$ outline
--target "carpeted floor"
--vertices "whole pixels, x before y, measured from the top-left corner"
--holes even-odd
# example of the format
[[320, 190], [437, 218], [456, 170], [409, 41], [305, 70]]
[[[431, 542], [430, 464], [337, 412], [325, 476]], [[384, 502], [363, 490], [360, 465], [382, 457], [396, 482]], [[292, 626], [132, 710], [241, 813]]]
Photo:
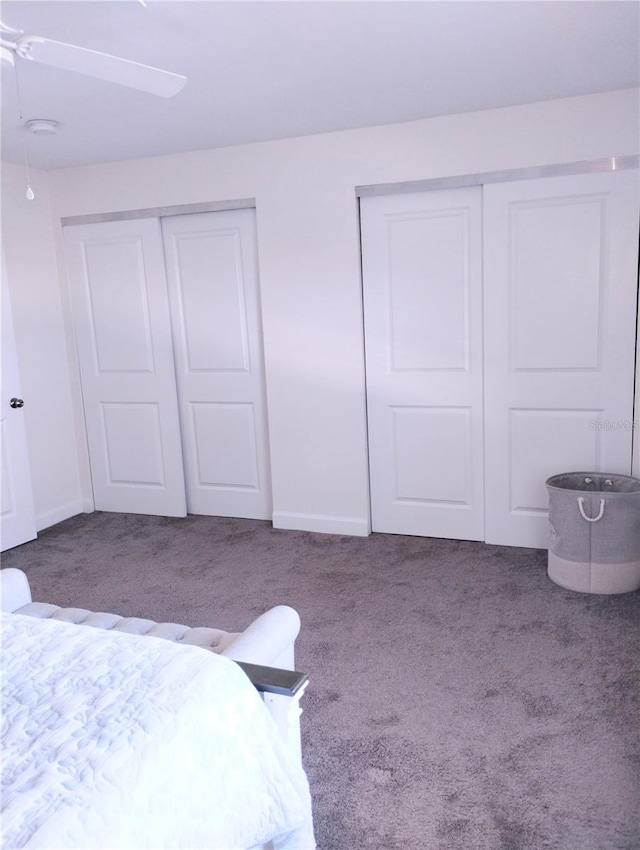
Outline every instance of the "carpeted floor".
[[606, 597], [564, 591], [546, 578], [546, 552], [453, 541], [376, 534], [366, 539], [275, 530], [267, 522], [206, 517], [179, 519], [96, 513], [76, 517], [41, 533], [38, 540], [3, 554], [2, 565], [25, 569], [38, 600], [192, 624], [238, 629], [272, 604], [289, 603], [301, 613], [303, 628], [298, 643], [297, 667], [310, 673], [311, 682], [303, 703], [304, 758], [311, 785], [319, 850], [637, 850], [640, 846], [640, 593]]

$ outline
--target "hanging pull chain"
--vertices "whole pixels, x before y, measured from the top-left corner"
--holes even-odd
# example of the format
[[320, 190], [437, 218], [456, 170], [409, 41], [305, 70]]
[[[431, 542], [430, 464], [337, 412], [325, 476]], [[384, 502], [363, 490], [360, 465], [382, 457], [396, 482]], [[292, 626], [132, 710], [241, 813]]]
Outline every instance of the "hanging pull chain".
[[22, 139], [23, 155], [26, 178], [26, 199], [30, 201], [35, 200], [35, 194], [31, 186], [27, 144], [26, 136], [24, 126], [23, 110], [17, 63], [14, 66], [17, 97], [18, 102], [19, 118], [22, 130]]

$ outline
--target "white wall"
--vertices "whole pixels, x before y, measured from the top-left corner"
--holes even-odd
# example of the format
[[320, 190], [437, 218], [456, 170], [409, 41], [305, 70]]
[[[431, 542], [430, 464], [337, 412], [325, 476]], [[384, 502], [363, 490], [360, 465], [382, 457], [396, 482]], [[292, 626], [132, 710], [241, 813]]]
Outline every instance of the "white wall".
[[59, 170], [50, 176], [56, 217], [252, 197], [256, 198], [275, 515], [276, 525], [350, 533], [368, 532], [368, 487], [358, 218], [354, 186], [417, 180], [638, 153], [638, 91], [623, 91], [388, 126], [99, 166]]
[[31, 170], [31, 181], [36, 197], [34, 201], [27, 201], [25, 195], [25, 170], [20, 167], [2, 164], [2, 238], [10, 291], [22, 390], [25, 401], [24, 409], [30, 460], [37, 528], [41, 529], [74, 515], [90, 506], [82, 498], [79, 479], [78, 440], [62, 306], [47, 174]]

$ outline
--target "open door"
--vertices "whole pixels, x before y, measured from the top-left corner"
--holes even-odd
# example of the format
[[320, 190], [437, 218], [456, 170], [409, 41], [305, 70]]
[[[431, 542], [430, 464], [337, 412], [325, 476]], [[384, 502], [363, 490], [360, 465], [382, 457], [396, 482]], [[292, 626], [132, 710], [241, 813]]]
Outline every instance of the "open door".
[[24, 414], [24, 401], [21, 390], [5, 262], [2, 254], [2, 282], [1, 315], [2, 325], [2, 364], [0, 398], [0, 476], [0, 550], [5, 551], [37, 537]]

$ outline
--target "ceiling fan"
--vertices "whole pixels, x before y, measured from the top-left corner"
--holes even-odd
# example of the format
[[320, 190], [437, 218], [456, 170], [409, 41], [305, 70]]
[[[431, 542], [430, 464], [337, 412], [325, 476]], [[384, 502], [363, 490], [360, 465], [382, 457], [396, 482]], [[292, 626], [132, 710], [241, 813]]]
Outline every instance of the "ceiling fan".
[[14, 57], [68, 70], [109, 82], [118, 84], [163, 97], [172, 97], [182, 89], [187, 81], [186, 77], [129, 60], [70, 44], [55, 41], [38, 36], [23, 36], [21, 30], [16, 30], [0, 22], [0, 55], [3, 63], [14, 65]]

